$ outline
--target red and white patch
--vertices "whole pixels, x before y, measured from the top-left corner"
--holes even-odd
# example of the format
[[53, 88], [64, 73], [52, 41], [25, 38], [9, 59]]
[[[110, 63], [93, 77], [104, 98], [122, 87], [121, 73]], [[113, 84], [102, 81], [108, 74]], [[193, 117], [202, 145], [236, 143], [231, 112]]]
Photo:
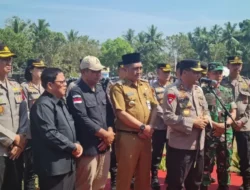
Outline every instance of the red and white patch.
[[80, 95], [77, 95], [73, 96], [73, 103], [75, 104], [79, 104], [83, 102], [82, 97]]
[[167, 94], [168, 102], [170, 104], [174, 101], [176, 97], [175, 94]]

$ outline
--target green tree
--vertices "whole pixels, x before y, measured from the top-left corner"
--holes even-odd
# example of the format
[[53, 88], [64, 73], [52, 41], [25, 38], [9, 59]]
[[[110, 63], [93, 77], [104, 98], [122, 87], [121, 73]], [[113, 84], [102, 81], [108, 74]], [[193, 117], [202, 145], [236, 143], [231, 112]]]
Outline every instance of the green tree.
[[133, 52], [134, 50], [130, 44], [125, 40], [124, 40], [121, 38], [117, 38], [113, 40], [110, 39], [106, 41], [102, 44], [101, 49], [102, 54], [100, 58], [100, 60], [102, 64], [110, 68], [113, 73], [117, 66], [117, 62], [121, 61], [122, 59], [122, 55]]
[[4, 28], [6, 29], [0, 29], [0, 41], [1, 41], [10, 48], [10, 50], [16, 54], [17, 56], [17, 58], [15, 58], [13, 64], [13, 68], [14, 72], [18, 72], [20, 71], [19, 69], [27, 60], [29, 58], [33, 57], [34, 55], [32, 51], [32, 42], [28, 39], [26, 35], [22, 33], [15, 33], [12, 29], [8, 28]]
[[129, 29], [128, 30], [124, 36], [123, 34], [123, 38], [127, 41], [128, 41], [131, 46], [133, 46], [135, 38], [135, 30]]
[[29, 20], [26, 22], [20, 18], [16, 16], [14, 16], [11, 18], [6, 20], [5, 24], [6, 26], [6, 28], [10, 28], [11, 29], [16, 33], [21, 33], [26, 31], [30, 24], [30, 20]]
[[78, 31], [74, 31], [72, 28], [69, 32], [66, 32], [67, 40], [71, 42], [78, 40], [79, 37], [78, 36], [79, 31], [78, 33]]

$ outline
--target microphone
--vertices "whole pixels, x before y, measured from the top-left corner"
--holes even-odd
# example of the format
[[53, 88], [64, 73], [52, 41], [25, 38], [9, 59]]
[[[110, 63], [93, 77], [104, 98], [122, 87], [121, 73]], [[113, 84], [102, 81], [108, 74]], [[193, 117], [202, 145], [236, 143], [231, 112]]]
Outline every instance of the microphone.
[[207, 78], [202, 77], [201, 79], [200, 77], [200, 83], [204, 83], [208, 85], [209, 86], [213, 86], [217, 85], [218, 82], [216, 80], [212, 80]]

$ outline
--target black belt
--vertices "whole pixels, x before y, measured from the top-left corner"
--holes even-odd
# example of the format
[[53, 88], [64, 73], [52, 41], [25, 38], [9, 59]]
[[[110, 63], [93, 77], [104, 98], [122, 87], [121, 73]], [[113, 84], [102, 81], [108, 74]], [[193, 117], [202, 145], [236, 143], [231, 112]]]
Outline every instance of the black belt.
[[134, 134], [138, 135], [139, 132], [131, 131], [129, 131], [117, 129], [116, 131], [121, 132], [132, 134]]

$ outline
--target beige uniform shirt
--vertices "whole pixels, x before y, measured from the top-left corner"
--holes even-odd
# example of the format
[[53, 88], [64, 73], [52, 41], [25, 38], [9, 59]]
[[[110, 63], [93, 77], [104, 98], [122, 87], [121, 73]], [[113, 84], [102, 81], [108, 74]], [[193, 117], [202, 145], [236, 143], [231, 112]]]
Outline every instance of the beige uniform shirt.
[[[210, 118], [207, 103], [202, 90], [199, 86], [193, 85], [192, 89], [188, 90], [185, 88], [180, 80], [176, 82], [168, 88], [166, 90], [163, 101], [164, 120], [165, 124], [170, 127], [168, 137], [169, 141], [169, 146], [173, 148], [179, 149], [192, 150], [196, 150], [198, 146], [198, 142], [201, 150], [204, 148], [205, 130], [197, 129], [193, 127], [194, 121], [198, 116], [206, 116]], [[201, 133], [200, 142], [198, 140]]]
[[[126, 112], [134, 117], [141, 122], [145, 124], [149, 124], [150, 120], [151, 113], [151, 109], [158, 104], [157, 100], [155, 99], [153, 91], [148, 82], [141, 80], [138, 81], [137, 85], [134, 85], [131, 81], [125, 80], [120, 80], [115, 84], [111, 87], [111, 91], [110, 92], [111, 99], [114, 110], [119, 110], [126, 111]], [[116, 124], [116, 128], [122, 130], [130, 131], [134, 131], [139, 132], [135, 129], [131, 128], [125, 124], [118, 118], [117, 117]]]
[[[167, 128], [167, 127], [164, 122], [163, 117], [163, 112], [162, 108], [164, 92], [165, 92], [165, 88], [171, 84], [171, 82], [168, 82], [166, 85], [162, 86], [158, 81], [153, 82], [151, 85], [155, 92], [155, 95], [160, 107], [157, 114], [151, 123], [152, 127], [156, 130], [166, 130]], [[158, 112], [161, 111], [161, 113]]]
[[250, 131], [250, 119], [249, 121], [250, 115], [250, 80], [244, 77], [240, 76], [236, 79], [231, 81], [229, 77], [224, 78], [221, 84], [222, 85], [232, 89], [234, 98], [234, 100], [236, 103], [237, 107], [237, 111], [236, 120], [240, 120], [244, 123], [244, 127], [240, 130], [243, 131]]
[[20, 103], [23, 101], [22, 90], [21, 86], [16, 82], [14, 81], [10, 81], [6, 78], [5, 82], [0, 82], [0, 156], [7, 156], [8, 154], [8, 147], [12, 144], [16, 134], [18, 132], [19, 126], [19, 111]]
[[25, 82], [21, 84], [24, 93], [27, 101], [28, 102], [28, 106], [29, 110], [30, 110], [32, 106], [35, 102], [40, 96], [44, 91], [44, 89], [41, 84], [38, 86], [35, 85], [31, 82]]

